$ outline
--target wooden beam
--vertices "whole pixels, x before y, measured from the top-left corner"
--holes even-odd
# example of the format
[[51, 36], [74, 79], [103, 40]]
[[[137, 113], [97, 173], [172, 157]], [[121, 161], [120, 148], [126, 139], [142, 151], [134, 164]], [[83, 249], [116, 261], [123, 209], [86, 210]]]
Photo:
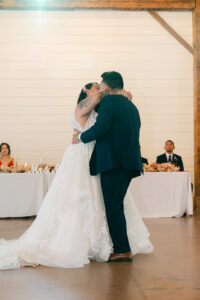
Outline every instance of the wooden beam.
[[89, 9], [87, 8], [98, 9], [106, 9], [129, 10], [152, 10], [150, 9], [157, 10], [191, 10], [195, 8], [195, 0], [114, 0], [110, 1], [106, 0], [41, 0], [35, 1], [37, 0], [0, 0], [0, 9], [15, 8], [23, 9], [24, 8], [36, 9], [38, 8], [43, 9], [47, 8], [48, 9], [67, 9], [82, 8]]
[[193, 13], [193, 34], [194, 54], [194, 210], [196, 214], [200, 215], [200, 0], [196, 0], [196, 7]]
[[171, 26], [156, 12], [154, 11], [149, 11], [149, 13], [159, 24], [175, 38], [178, 42], [182, 44], [182, 46], [186, 48], [191, 54], [194, 54], [194, 50], [192, 46], [187, 43]]

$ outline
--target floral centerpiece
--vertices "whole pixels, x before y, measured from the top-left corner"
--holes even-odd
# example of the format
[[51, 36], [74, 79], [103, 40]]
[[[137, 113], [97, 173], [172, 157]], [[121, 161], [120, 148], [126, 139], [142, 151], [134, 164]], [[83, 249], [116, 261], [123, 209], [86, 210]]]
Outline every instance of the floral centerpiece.
[[143, 164], [144, 173], [145, 172], [176, 172], [180, 171], [180, 167], [175, 166], [174, 164], [164, 163], [160, 164], [156, 163], [153, 163], [149, 165], [145, 164]]
[[23, 165], [16, 165], [12, 167], [10, 167], [2, 165], [0, 167], [0, 173], [55, 173], [59, 166], [58, 164], [50, 164], [42, 163], [34, 165], [31, 165], [26, 163]]

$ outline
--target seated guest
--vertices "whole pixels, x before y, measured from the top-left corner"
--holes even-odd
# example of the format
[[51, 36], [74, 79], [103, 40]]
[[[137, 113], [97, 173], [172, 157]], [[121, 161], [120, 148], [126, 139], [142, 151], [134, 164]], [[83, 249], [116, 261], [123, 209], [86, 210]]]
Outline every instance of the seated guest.
[[143, 157], [142, 158], [142, 164], [147, 164], [148, 166], [148, 159]]
[[10, 154], [11, 152], [9, 144], [5, 143], [2, 143], [0, 146], [0, 168], [3, 165], [9, 167], [13, 167], [14, 165], [14, 159], [10, 157]]
[[175, 148], [174, 143], [172, 140], [168, 140], [165, 142], [165, 146], [164, 148], [166, 151], [167, 152], [157, 157], [157, 161], [156, 162], [160, 164], [163, 163], [169, 163], [173, 164], [178, 167], [180, 167], [180, 171], [184, 171], [184, 168], [181, 156], [178, 155], [173, 153], [173, 152]]

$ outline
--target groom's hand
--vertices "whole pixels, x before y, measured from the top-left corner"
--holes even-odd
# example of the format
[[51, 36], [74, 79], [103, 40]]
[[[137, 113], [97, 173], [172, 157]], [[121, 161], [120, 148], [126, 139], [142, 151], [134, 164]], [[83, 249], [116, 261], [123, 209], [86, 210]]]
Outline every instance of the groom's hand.
[[74, 129], [75, 133], [73, 135], [72, 140], [72, 144], [77, 144], [81, 142], [77, 140], [78, 135], [81, 133], [81, 132], [76, 129]]

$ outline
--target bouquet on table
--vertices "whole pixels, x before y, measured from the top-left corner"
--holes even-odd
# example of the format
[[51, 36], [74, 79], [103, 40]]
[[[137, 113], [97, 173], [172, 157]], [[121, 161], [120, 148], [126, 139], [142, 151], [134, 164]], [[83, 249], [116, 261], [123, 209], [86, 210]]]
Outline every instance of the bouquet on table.
[[156, 163], [153, 163], [149, 165], [145, 164], [143, 164], [144, 173], [145, 172], [176, 172], [180, 171], [180, 167], [173, 165], [175, 164], [164, 163], [160, 164]]
[[10, 167], [2, 165], [0, 167], [0, 173], [56, 173], [57, 170], [59, 166], [59, 164], [48, 164], [40, 162], [39, 164], [31, 165], [27, 163], [26, 163], [22, 165], [18, 165], [16, 162], [15, 166]]
[[3, 173], [24, 173], [29, 171], [29, 167], [27, 166], [26, 168], [24, 165], [14, 166], [10, 167], [2, 165], [0, 168], [0, 172]]

